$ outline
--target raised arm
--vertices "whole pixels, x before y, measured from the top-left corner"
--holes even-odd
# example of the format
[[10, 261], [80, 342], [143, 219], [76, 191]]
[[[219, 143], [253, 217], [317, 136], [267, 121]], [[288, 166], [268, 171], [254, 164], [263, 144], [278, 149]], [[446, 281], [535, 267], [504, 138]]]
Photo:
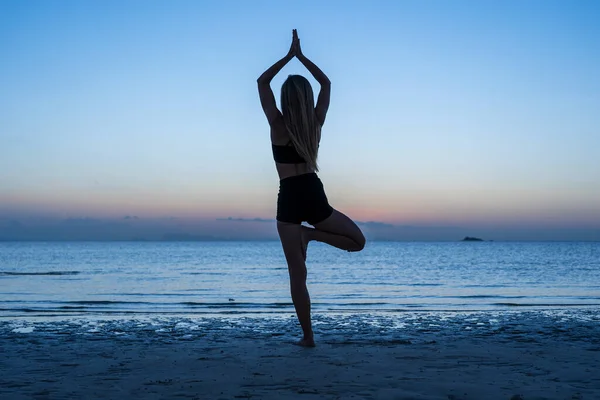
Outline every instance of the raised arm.
[[300, 42], [299, 39], [295, 42], [297, 47], [295, 50], [296, 56], [300, 62], [304, 65], [321, 86], [316, 105], [315, 111], [321, 125], [323, 126], [329, 106], [330, 100], [331, 84], [328, 78], [315, 64], [306, 57], [303, 54], [300, 47]]
[[278, 61], [269, 68], [257, 79], [259, 95], [262, 107], [265, 114], [270, 125], [281, 115], [280, 111], [277, 108], [275, 98], [271, 88], [270, 83], [274, 77], [295, 55], [295, 42], [297, 38], [296, 30], [293, 30], [293, 42], [287, 55]]

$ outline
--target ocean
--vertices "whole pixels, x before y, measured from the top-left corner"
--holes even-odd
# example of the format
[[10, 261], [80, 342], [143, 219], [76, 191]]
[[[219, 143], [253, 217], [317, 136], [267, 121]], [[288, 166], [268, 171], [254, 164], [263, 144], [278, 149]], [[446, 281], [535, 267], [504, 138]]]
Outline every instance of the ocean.
[[[151, 316], [197, 317], [204, 316], [288, 316], [294, 312], [289, 293], [288, 273], [280, 242], [0, 242], [0, 319], [75, 317], [111, 317], [124, 318]], [[308, 283], [314, 315], [341, 314], [390, 315], [415, 312], [467, 312], [553, 310], [597, 310], [600, 305], [600, 242], [369, 242], [361, 253], [349, 253], [313, 241], [308, 248]]]

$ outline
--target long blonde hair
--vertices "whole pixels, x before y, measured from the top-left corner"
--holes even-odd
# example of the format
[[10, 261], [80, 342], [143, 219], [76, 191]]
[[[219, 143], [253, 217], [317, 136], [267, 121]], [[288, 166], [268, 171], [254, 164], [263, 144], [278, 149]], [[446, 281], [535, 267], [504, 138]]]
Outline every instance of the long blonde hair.
[[283, 119], [287, 130], [293, 145], [298, 153], [307, 163], [308, 167], [315, 171], [318, 171], [317, 157], [321, 135], [321, 126], [316, 117], [313, 92], [309, 81], [301, 75], [289, 75], [283, 84], [281, 90], [281, 103]]

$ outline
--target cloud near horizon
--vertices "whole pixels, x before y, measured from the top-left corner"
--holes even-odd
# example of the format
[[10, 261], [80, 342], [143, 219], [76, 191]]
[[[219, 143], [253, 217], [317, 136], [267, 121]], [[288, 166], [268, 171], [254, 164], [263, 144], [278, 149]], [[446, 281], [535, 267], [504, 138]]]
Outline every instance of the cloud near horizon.
[[[226, 218], [208, 219], [172, 218], [99, 218], [84, 217], [80, 218], [36, 218], [22, 219], [0, 218], [0, 241], [18, 241], [22, 240], [35, 241], [116, 241], [137, 240], [160, 241], [247, 240], [278, 240], [275, 220], [259, 218]], [[526, 229], [515, 227], [485, 227], [433, 226], [399, 225], [374, 221], [356, 221], [369, 241], [457, 241], [467, 236], [481, 237], [486, 240], [505, 241], [600, 241], [600, 229]]]
[[275, 219], [255, 218], [245, 218], [237, 217], [239, 218], [232, 217], [229, 217], [225, 218], [218, 218], [215, 220], [220, 221], [225, 221], [246, 222], [273, 222], [277, 221]]

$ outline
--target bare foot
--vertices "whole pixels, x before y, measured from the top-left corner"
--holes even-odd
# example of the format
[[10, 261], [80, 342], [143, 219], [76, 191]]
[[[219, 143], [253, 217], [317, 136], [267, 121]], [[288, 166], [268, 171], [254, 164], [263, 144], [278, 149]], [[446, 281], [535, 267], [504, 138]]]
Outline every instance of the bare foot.
[[308, 338], [304, 338], [294, 343], [295, 345], [303, 347], [311, 347], [311, 348], [316, 346], [313, 338], [307, 339]]

